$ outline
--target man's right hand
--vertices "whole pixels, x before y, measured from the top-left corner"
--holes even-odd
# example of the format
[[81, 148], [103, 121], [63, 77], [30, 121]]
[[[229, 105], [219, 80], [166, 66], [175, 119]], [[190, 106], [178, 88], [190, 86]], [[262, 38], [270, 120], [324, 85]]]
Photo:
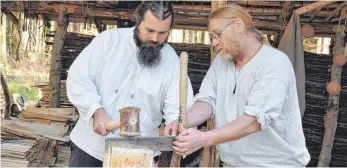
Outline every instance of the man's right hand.
[[106, 130], [105, 125], [107, 122], [112, 121], [112, 118], [101, 108], [99, 108], [93, 115], [94, 120], [93, 123], [93, 128], [96, 133], [103, 136], [107, 135], [110, 132]]
[[178, 121], [176, 120], [166, 125], [164, 129], [164, 136], [176, 136], [178, 131]]

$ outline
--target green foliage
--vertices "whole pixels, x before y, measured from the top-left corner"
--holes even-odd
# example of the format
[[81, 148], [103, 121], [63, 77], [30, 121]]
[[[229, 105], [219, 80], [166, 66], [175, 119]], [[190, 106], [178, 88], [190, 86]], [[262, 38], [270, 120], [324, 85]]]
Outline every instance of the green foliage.
[[310, 38], [304, 38], [303, 41], [303, 47], [304, 51], [307, 51], [312, 52], [316, 50], [317, 46], [318, 38], [312, 37]]
[[9, 89], [11, 93], [12, 94], [17, 93], [23, 96], [24, 100], [29, 103], [32, 102], [37, 102], [40, 98], [40, 94], [38, 90], [39, 89], [31, 88], [25, 85], [13, 80], [14, 81], [9, 81]]

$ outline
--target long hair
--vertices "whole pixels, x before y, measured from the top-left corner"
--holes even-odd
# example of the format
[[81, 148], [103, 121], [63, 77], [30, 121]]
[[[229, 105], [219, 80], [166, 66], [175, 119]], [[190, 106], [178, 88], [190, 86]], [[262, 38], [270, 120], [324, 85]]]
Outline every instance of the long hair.
[[228, 4], [219, 8], [210, 15], [209, 20], [218, 18], [219, 19], [229, 20], [231, 21], [235, 19], [236, 18], [240, 18], [243, 22], [245, 25], [247, 31], [249, 32], [253, 32], [258, 40], [261, 42], [266, 44], [270, 46], [270, 44], [267, 38], [264, 34], [254, 27], [251, 15], [242, 7], [236, 4]]

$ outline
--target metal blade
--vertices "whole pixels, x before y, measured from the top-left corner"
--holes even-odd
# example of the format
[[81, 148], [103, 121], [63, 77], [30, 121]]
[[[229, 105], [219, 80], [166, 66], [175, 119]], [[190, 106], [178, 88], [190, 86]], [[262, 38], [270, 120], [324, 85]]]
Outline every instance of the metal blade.
[[133, 149], [148, 149], [156, 151], [173, 151], [173, 142], [176, 138], [173, 136], [160, 136], [158, 137], [127, 137], [121, 138], [123, 137], [115, 138], [107, 138], [106, 141], [105, 145], [105, 149], [107, 149], [110, 147], [119, 147]]

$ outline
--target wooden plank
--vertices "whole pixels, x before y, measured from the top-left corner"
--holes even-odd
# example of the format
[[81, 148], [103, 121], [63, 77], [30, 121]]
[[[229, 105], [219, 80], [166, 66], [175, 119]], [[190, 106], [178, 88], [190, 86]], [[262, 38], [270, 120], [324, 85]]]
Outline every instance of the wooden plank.
[[34, 118], [25, 118], [21, 115], [23, 114], [19, 114], [17, 118], [19, 120], [25, 122], [35, 123], [44, 124], [50, 124], [51, 120], [44, 119]]
[[72, 116], [62, 115], [56, 115], [51, 113], [35, 112], [31, 112], [25, 111], [21, 113], [23, 117], [36, 118], [46, 119], [50, 120], [66, 122], [72, 120], [76, 120], [76, 117]]
[[3, 125], [2, 123], [1, 130], [2, 130], [10, 133], [16, 135], [23, 137], [33, 138], [34, 139], [38, 139], [42, 138], [42, 136], [34, 133], [30, 130], [26, 129], [26, 128], [14, 123], [8, 123], [10, 124], [5, 124]]
[[318, 8], [326, 6], [330, 4], [335, 3], [335, 1], [318, 1], [320, 2], [315, 2], [311, 4], [305, 6], [295, 10], [296, 14], [299, 15], [299, 16], [312, 11]]
[[24, 122], [16, 120], [7, 120], [1, 119], [1, 126], [12, 123], [14, 123], [23, 127], [29, 130], [33, 133], [42, 135], [47, 137], [48, 136], [58, 136], [62, 137], [63, 136], [67, 133], [68, 129], [68, 127], [60, 127], [52, 125], [40, 124], [36, 123], [32, 123]]
[[75, 108], [39, 108], [31, 107], [27, 107], [25, 111], [32, 112], [36, 112], [41, 113], [41, 112], [45, 113], [49, 113], [61, 115], [74, 115], [75, 113]]

